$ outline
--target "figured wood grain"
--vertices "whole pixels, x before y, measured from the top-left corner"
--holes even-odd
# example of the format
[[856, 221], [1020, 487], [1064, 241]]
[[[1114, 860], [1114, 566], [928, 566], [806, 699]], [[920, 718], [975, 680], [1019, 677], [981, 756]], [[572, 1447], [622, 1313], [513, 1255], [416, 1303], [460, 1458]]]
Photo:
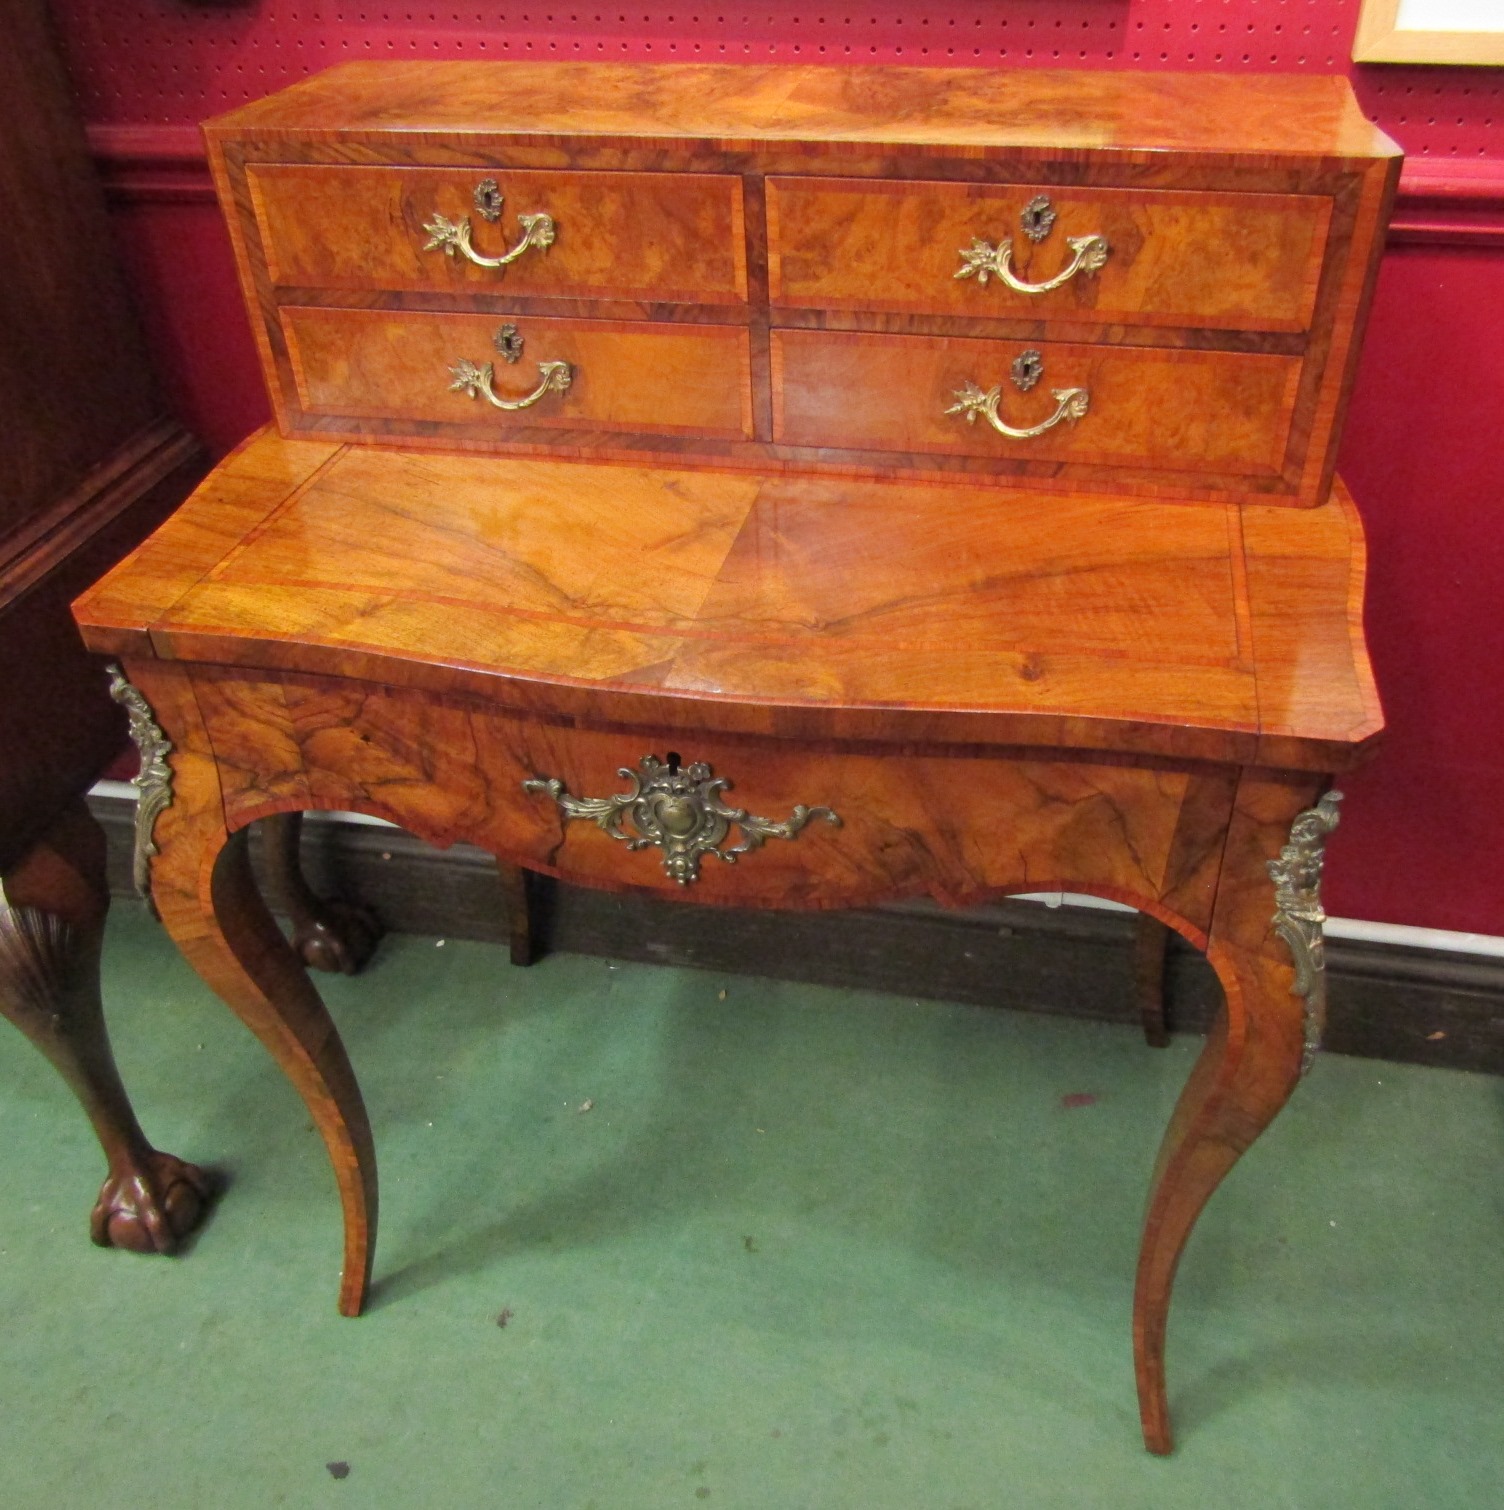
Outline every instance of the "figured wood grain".
[[[775, 330], [772, 334], [775, 439], [788, 445], [982, 456], [1005, 462], [1053, 461], [1095, 466], [1276, 475], [1284, 458], [1300, 364], [1293, 358], [1255, 354], [1080, 345], [1043, 341], [1025, 344], [867, 333]], [[1029, 427], [1047, 420], [1057, 408], [1056, 389], [1086, 388], [1091, 407], [1084, 417], [1025, 440], [1002, 436], [984, 421], [947, 413], [967, 382], [986, 390], [1002, 384], [1000, 414], [1012, 427]], [[1028, 348], [1041, 353], [1044, 375], [1030, 392], [1021, 394], [1009, 377], [1011, 363]]]
[[148, 625], [239, 544], [240, 540], [335, 457], [338, 449], [325, 444], [280, 440], [271, 446], [264, 430], [253, 435], [218, 464], [210, 478], [197, 493], [79, 600], [88, 602], [90, 648], [101, 654], [152, 656]]
[[1199, 884], [1187, 889], [1176, 841], [1185, 802], [1222, 804], [1213, 830], [1225, 827], [1230, 788], [1175, 771], [1133, 765], [838, 753], [671, 730], [571, 729], [477, 705], [328, 679], [216, 671], [191, 677], [223, 783], [224, 813], [231, 829], [296, 805], [368, 812], [444, 846], [463, 838], [517, 865], [598, 886], [680, 894], [656, 849], [631, 852], [590, 823], [566, 822], [548, 795], [523, 793], [524, 779], [558, 777], [574, 795], [602, 796], [626, 788], [617, 772], [648, 753], [706, 762], [732, 782], [730, 801], [762, 815], [785, 818], [797, 803], [827, 804], [842, 816], [840, 829], [816, 822], [792, 841], [772, 841], [733, 866], [707, 859], [691, 899], [718, 906], [847, 907], [899, 896], [928, 895], [952, 905], [1016, 889], [1086, 889], [1170, 914], [1164, 898], [1173, 890], [1185, 912], [1173, 915], [1194, 942], [1203, 942], [1215, 889], [1217, 849], [1197, 871]]
[[[1360, 630], [1362, 534], [1346, 496], [1322, 497], [1394, 159], [1328, 80], [1289, 90], [1188, 82], [787, 70], [460, 70], [344, 71], [210, 128], [216, 167], [284, 426], [413, 443], [410, 449], [255, 439], [193, 499], [174, 528], [77, 605], [86, 633], [133, 649], [128, 665], [172, 740], [180, 796], [159, 825], [152, 873], [167, 924], [194, 963], [280, 1058], [324, 1136], [340, 1185], [347, 1243], [341, 1309], [359, 1311], [369, 1282], [377, 1181], [366, 1115], [332, 1022], [249, 886], [242, 834], [256, 820], [311, 808], [365, 811], [439, 844], [478, 843], [511, 871], [740, 908], [825, 908], [920, 896], [951, 905], [1037, 889], [1079, 889], [1130, 903], [1208, 952], [1226, 1007], [1170, 1123], [1150, 1194], [1134, 1309], [1135, 1364], [1146, 1445], [1170, 1448], [1163, 1345], [1174, 1269], [1198, 1212], [1296, 1083], [1305, 1029], [1268, 872], [1296, 814], [1373, 745], [1381, 724]], [[411, 249], [349, 262], [323, 238], [329, 225], [406, 228], [423, 193], [447, 193], [474, 171], [553, 173], [718, 174], [741, 185], [745, 305], [704, 320], [641, 301], [642, 322], [574, 287], [550, 316], [544, 291], [516, 310], [472, 285], [399, 287]], [[1033, 185], [1051, 185], [1069, 217], [1100, 212], [1122, 252], [1114, 277], [1012, 331], [1004, 317], [970, 333], [903, 279], [928, 249], [918, 227], [979, 203], [990, 210]], [[726, 862], [707, 854], [692, 887], [556, 800], [617, 795], [647, 754], [672, 766], [707, 762], [735, 805], [776, 823], [808, 805], [839, 813]], [[448, 366], [484, 360], [499, 315], [515, 315], [529, 346], [506, 388], [550, 357], [577, 364], [576, 412], [500, 431], [449, 416]], [[1046, 353], [1042, 391], [1006, 399], [1015, 424], [1043, 418], [1055, 387], [1090, 386], [1090, 414], [1009, 461], [1002, 438], [941, 412], [962, 382], [1000, 383], [1025, 340]], [[273, 208], [258, 185], [350, 184], [374, 185], [309, 232], [291, 190]], [[987, 484], [850, 479], [818, 472], [856, 459], [871, 467], [985, 468]], [[1132, 491], [1272, 501], [1186, 509]], [[632, 465], [528, 457], [535, 446], [573, 455], [595, 445]], [[768, 278], [809, 290], [800, 307], [773, 304]], [[524, 127], [508, 90], [537, 82]]]
[[[1313, 517], [1314, 529], [1298, 538], [1279, 530], [1276, 510], [1251, 508], [1242, 511], [1240, 522], [1247, 566], [1253, 655], [1258, 666], [1261, 720], [1264, 728], [1261, 758], [1273, 766], [1286, 764], [1285, 755], [1298, 745], [1293, 732], [1322, 730], [1329, 740], [1371, 741], [1383, 725], [1382, 709], [1364, 643], [1362, 622], [1366, 553], [1361, 523], [1350, 493], [1338, 478], [1328, 505]], [[1336, 555], [1346, 555], [1346, 569], [1334, 572], [1332, 566]]]
[[[1330, 201], [1318, 196], [1189, 193], [1031, 184], [972, 185], [931, 182], [772, 178], [767, 182], [772, 304], [777, 305], [1027, 318], [1045, 322], [1097, 320], [1134, 326], [1303, 332], [1310, 321], [1330, 216]], [[1104, 267], [1045, 294], [1019, 294], [998, 280], [958, 279], [959, 252], [980, 238], [994, 245], [1011, 238], [1017, 276], [1036, 283], [1053, 277], [1072, 260], [1067, 237], [1103, 235], [1111, 247]], [[1035, 243], [1020, 230], [1021, 211], [1042, 192], [1058, 215], [1046, 238]]]
[[[393, 420], [396, 435], [437, 425], [460, 427], [501, 447], [518, 427], [742, 438], [752, 436], [748, 333], [740, 327], [563, 320], [534, 317], [414, 314], [290, 307], [282, 315], [297, 391], [295, 412], [312, 415]], [[570, 386], [521, 411], [505, 412], [453, 388], [453, 367], [461, 359], [494, 366], [496, 395], [514, 401], [538, 388], [540, 363], [563, 361], [572, 369]], [[504, 363], [493, 342], [503, 323], [513, 323], [524, 342], [523, 356], [515, 364]]]
[[[249, 169], [248, 184], [272, 282], [316, 288], [491, 291], [539, 297], [571, 295], [714, 304], [744, 304], [747, 294], [740, 178], [694, 174], [505, 171], [498, 175], [455, 169], [266, 164]], [[437, 249], [425, 251], [434, 214], [471, 222], [475, 251], [486, 256], [500, 256], [519, 240], [518, 215], [541, 212], [553, 217], [557, 239], [547, 250], [530, 250], [506, 268], [483, 268]], [[488, 223], [475, 210], [473, 191], [488, 176], [506, 199], [500, 222]]]
[[[145, 698], [172, 743], [173, 799], [156, 823], [154, 837], [158, 852], [151, 861], [151, 891], [163, 924], [189, 963], [260, 1039], [302, 1097], [324, 1141], [340, 1193], [346, 1228], [339, 1308], [346, 1314], [359, 1314], [370, 1280], [378, 1202], [374, 1144], [360, 1091], [336, 1028], [302, 965], [267, 910], [250, 872], [244, 833], [230, 834], [225, 817], [225, 799], [249, 780], [211, 743], [192, 680], [182, 668], [127, 660], [125, 672]], [[293, 770], [277, 786], [286, 808], [311, 805]]]
[[[1336, 472], [1337, 445], [1356, 373], [1357, 358], [1376, 286], [1382, 248], [1400, 178], [1400, 163], [1395, 160], [1374, 162], [1343, 193], [1351, 219], [1347, 256], [1329, 260], [1324, 276], [1327, 315], [1317, 320], [1304, 375], [1305, 390], [1296, 406], [1296, 437], [1304, 454], [1299, 486], [1302, 497], [1324, 499]], [[1308, 427], [1309, 440], [1300, 433]]]
[[1150, 1452], [1169, 1453], [1173, 1444], [1164, 1365], [1170, 1296], [1179, 1259], [1195, 1222], [1221, 1180], [1285, 1104], [1299, 1080], [1304, 1035], [1304, 998], [1292, 993], [1293, 972], [1287, 948], [1271, 927], [1268, 863], [1278, 856], [1297, 814], [1320, 798], [1324, 783], [1277, 778], [1255, 770], [1241, 776], [1229, 825], [1207, 955], [1224, 991], [1224, 1003], [1176, 1107], [1156, 1161], [1141, 1243], [1134, 1302], [1134, 1353], [1143, 1433]]
[[89, 642], [101, 648], [230, 665], [261, 666], [474, 696], [554, 717], [808, 739], [1074, 748], [1240, 762], [1255, 759], [1268, 740], [1282, 765], [1335, 771], [1360, 758], [1382, 725], [1353, 608], [1361, 589], [1361, 533], [1344, 504], [1313, 511], [1250, 510], [1192, 509], [1112, 496], [1042, 495], [1004, 490], [514, 460], [292, 443], [265, 432], [225, 465], [161, 535], [75, 605]]
[[1283, 1105], [1297, 1081], [1305, 1031], [1286, 950], [1273, 931], [1268, 868], [1298, 811], [1315, 800], [1325, 779], [1067, 758], [1005, 759], [807, 748], [799, 743], [700, 735], [685, 759], [708, 761], [747, 809], [774, 815], [816, 797], [840, 811], [842, 822], [771, 842], [731, 868], [707, 856], [692, 894], [680, 892], [651, 849], [634, 852], [591, 824], [567, 821], [546, 791], [515, 795], [525, 780], [551, 776], [577, 795], [599, 796], [634, 740], [664, 754], [679, 731], [570, 727], [450, 698], [334, 678], [133, 663], [128, 671], [147, 692], [176, 748], [172, 765], [184, 792], [162, 820], [152, 874], [167, 925], [196, 966], [279, 1058], [323, 1134], [339, 1183], [346, 1225], [340, 1309], [358, 1315], [371, 1281], [377, 1187], [370, 1130], [354, 1078], [327, 1012], [250, 886], [240, 830], [261, 817], [311, 806], [368, 812], [444, 846], [460, 838], [489, 848], [507, 862], [600, 886], [685, 895], [709, 904], [813, 908], [924, 893], [951, 904], [1016, 890], [1071, 887], [1131, 902], [1205, 950], [1224, 988], [1226, 1003], [1167, 1130], [1151, 1188], [1134, 1303], [1134, 1353], [1145, 1445], [1162, 1454], [1172, 1447], [1164, 1364], [1169, 1304], [1177, 1261], [1198, 1215], [1226, 1173]]
[[[211, 158], [284, 434], [565, 456], [857, 475], [969, 476], [1017, 486], [1219, 502], [1258, 499], [1311, 507], [1324, 499], [1386, 202], [1360, 185], [1394, 183], [1398, 160], [1392, 145], [1362, 122], [1341, 80], [1245, 80], [1156, 75], [1154, 82], [996, 71], [445, 64], [343, 69], [208, 125]], [[1125, 350], [1138, 344], [1260, 354], [1303, 362], [1287, 400], [1282, 454], [1270, 464], [1181, 464], [1002, 459], [964, 447], [778, 442], [772, 438], [775, 362], [763, 336], [775, 307], [781, 323], [838, 323], [946, 337], [1005, 335], [1032, 342], [1043, 332]], [[393, 310], [544, 314], [558, 295], [560, 316], [674, 322], [747, 318], [750, 432], [515, 419], [505, 432], [396, 414], [303, 409], [283, 306], [360, 303]], [[463, 269], [414, 273], [414, 229], [441, 199], [460, 214], [464, 190], [483, 175], [524, 187], [556, 184], [575, 218], [620, 243], [621, 288], [595, 240], [579, 282], [554, 288], [547, 267], [571, 268], [562, 246], [507, 270], [518, 306], [497, 300], [503, 283]], [[1031, 325], [993, 288], [951, 277], [968, 204], [1009, 208], [1039, 188], [1061, 197], [1067, 221], [1103, 215], [1118, 253], [1101, 275], [1045, 297]], [[696, 285], [692, 303], [670, 303], [669, 263], [679, 257], [733, 269], [735, 300]], [[567, 194], [588, 178], [644, 185], [642, 213], [606, 192], [598, 209]], [[1025, 270], [1058, 265], [1064, 229], [1035, 249], [1015, 235]], [[713, 197], [683, 199], [673, 181], [718, 185]], [[651, 228], [658, 196], [668, 195], [663, 249]], [[925, 269], [944, 250], [939, 292], [929, 299]], [[762, 280], [771, 220], [772, 289]]]
[[755, 142], [821, 138], [840, 143], [935, 148], [964, 155], [1005, 153], [1025, 159], [1062, 151], [1101, 154], [1182, 151], [1218, 156], [1360, 156], [1395, 153], [1394, 145], [1364, 117], [1345, 78], [1334, 76], [1097, 72], [858, 66], [705, 65], [360, 62], [343, 65], [209, 122], [211, 139], [246, 132], [293, 136], [319, 133], [433, 131], [456, 137], [502, 133], [547, 143], [563, 137], [688, 140], [727, 149]]

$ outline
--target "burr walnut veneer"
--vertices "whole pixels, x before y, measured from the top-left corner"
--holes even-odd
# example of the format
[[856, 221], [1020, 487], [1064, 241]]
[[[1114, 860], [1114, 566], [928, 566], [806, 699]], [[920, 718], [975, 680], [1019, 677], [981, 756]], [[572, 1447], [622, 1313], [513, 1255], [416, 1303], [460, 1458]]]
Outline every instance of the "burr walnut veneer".
[[[962, 476], [1025, 486], [1314, 505], [1324, 499], [1399, 155], [1360, 113], [1345, 79], [917, 69], [375, 63], [347, 65], [208, 124], [207, 136], [281, 429], [297, 438], [398, 439], [409, 445], [630, 459], [694, 457], [749, 470]], [[450, 376], [457, 362], [494, 366], [496, 392], [514, 401], [534, 390], [539, 363], [568, 363], [572, 380], [518, 413], [501, 415]], [[956, 400], [967, 384], [999, 394], [1006, 423], [1030, 429], [1055, 414], [1057, 391], [1085, 391], [1088, 410], [1020, 446]], [[1035, 353], [1036, 379], [1016, 392], [1008, 372], [1025, 351]], [[514, 326], [513, 353], [499, 365], [493, 342], [500, 326]]]
[[171, 746], [149, 859], [154, 900], [186, 955], [277, 1055], [319, 1122], [338, 1176], [347, 1227], [341, 1309], [360, 1311], [370, 1278], [377, 1189], [371, 1134], [353, 1073], [317, 994], [249, 884], [243, 835], [258, 817], [321, 807], [378, 814], [438, 843], [477, 842], [515, 868], [719, 905], [825, 909], [922, 894], [950, 904], [1055, 887], [1125, 900], [1207, 951], [1227, 1001], [1167, 1133], [1150, 1187], [1133, 1333], [1146, 1442], [1169, 1450], [1162, 1353], [1171, 1283], [1182, 1245], [1213, 1188], [1289, 1096], [1320, 1032], [1320, 841], [1336, 819], [1331, 777], [1367, 754], [1382, 725], [1361, 636], [1362, 535], [1330, 461], [1396, 160], [1336, 81], [854, 70], [413, 65], [340, 68], [209, 127], [281, 430], [254, 435], [156, 536], [75, 605], [90, 646], [119, 658]]

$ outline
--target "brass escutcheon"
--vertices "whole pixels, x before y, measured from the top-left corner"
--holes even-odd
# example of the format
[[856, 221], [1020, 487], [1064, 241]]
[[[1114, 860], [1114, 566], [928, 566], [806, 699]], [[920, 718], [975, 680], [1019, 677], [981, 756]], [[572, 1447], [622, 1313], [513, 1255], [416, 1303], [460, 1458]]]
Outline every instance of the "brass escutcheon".
[[[789, 819], [781, 822], [754, 816], [724, 803], [720, 795], [731, 785], [727, 779], [713, 777], [710, 765], [698, 761], [684, 768], [673, 751], [665, 762], [650, 754], [643, 757], [636, 772], [622, 767], [617, 774], [632, 784], [629, 791], [602, 798], [577, 798], [568, 794], [559, 779], [539, 777], [523, 781], [524, 791], [545, 793], [554, 799], [566, 819], [589, 819], [612, 838], [625, 843], [630, 851], [656, 846], [664, 851], [663, 870], [682, 887], [699, 880], [700, 858], [709, 854], [733, 864], [739, 856], [761, 847], [768, 838], [792, 839], [816, 816], [839, 828], [841, 820], [829, 807], [796, 805]], [[740, 843], [721, 848], [733, 825], [741, 831]], [[623, 819], [630, 820], [635, 834], [623, 830]]]

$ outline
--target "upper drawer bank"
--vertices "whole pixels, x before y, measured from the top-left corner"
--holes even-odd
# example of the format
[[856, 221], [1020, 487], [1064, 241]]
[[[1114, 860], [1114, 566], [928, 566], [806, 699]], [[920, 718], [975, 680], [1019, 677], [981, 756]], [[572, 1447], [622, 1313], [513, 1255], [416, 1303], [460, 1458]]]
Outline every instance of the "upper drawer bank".
[[[342, 66], [208, 124], [205, 131], [279, 423], [285, 434], [603, 457], [671, 457], [745, 468], [953, 478], [1219, 502], [1321, 503], [1326, 497], [1399, 157], [1363, 117], [1345, 81], [890, 68], [392, 63]], [[1047, 433], [1027, 435], [1056, 412], [1056, 388], [1078, 394]], [[1018, 363], [1042, 371], [1033, 389], [1013, 375]], [[999, 429], [982, 402], [998, 391]]]

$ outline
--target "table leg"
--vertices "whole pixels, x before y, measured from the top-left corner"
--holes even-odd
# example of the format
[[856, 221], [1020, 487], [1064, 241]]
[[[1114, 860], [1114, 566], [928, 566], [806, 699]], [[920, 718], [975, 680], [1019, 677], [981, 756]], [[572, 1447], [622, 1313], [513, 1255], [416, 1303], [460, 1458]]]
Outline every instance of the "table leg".
[[1165, 968], [1170, 929], [1148, 913], [1141, 912], [1136, 916], [1134, 946], [1135, 983], [1140, 1009], [1141, 1021], [1147, 1044], [1152, 1047], [1167, 1047], [1170, 1041], [1165, 1014]]
[[1135, 1363], [1144, 1441], [1151, 1452], [1169, 1453], [1172, 1435], [1165, 1385], [1165, 1341], [1171, 1290], [1178, 1262], [1196, 1219], [1223, 1178], [1284, 1105], [1300, 1077], [1305, 1041], [1305, 1000], [1293, 993], [1294, 971], [1288, 947], [1274, 931], [1275, 891], [1267, 867], [1280, 853], [1296, 815], [1317, 797], [1320, 787], [1295, 788], [1247, 776], [1240, 785], [1219, 885], [1207, 955], [1223, 987], [1225, 1001], [1175, 1110], [1156, 1162], [1141, 1246], [1134, 1306]]
[[68, 808], [42, 839], [0, 881], [0, 1009], [52, 1063], [82, 1105], [105, 1152], [109, 1171], [89, 1221], [93, 1242], [145, 1253], [170, 1253], [198, 1223], [210, 1202], [211, 1182], [201, 1169], [151, 1147], [138, 1123], [113, 1058], [100, 1000], [100, 950], [108, 903], [103, 832], [80, 802]]
[[367, 964], [384, 931], [371, 909], [339, 898], [321, 898], [313, 892], [305, 879], [299, 857], [304, 814], [294, 811], [262, 819], [265, 862], [273, 895], [286, 905], [292, 926], [292, 946], [308, 967], [330, 973], [356, 974]]
[[191, 682], [174, 668], [147, 664], [128, 668], [146, 710], [154, 716], [171, 742], [171, 769], [161, 808], [149, 833], [150, 892], [166, 930], [209, 987], [227, 1003], [266, 1046], [303, 1099], [325, 1143], [338, 1184], [344, 1217], [344, 1258], [339, 1303], [342, 1314], [358, 1315], [368, 1292], [377, 1221], [377, 1172], [373, 1141], [363, 1099], [337, 1030], [301, 961], [279, 929], [260, 894], [250, 867], [246, 831], [227, 832], [222, 780]]
[[536, 959], [535, 921], [533, 903], [533, 876], [527, 869], [498, 860], [497, 866], [507, 904], [511, 963], [516, 966], [530, 966]]

